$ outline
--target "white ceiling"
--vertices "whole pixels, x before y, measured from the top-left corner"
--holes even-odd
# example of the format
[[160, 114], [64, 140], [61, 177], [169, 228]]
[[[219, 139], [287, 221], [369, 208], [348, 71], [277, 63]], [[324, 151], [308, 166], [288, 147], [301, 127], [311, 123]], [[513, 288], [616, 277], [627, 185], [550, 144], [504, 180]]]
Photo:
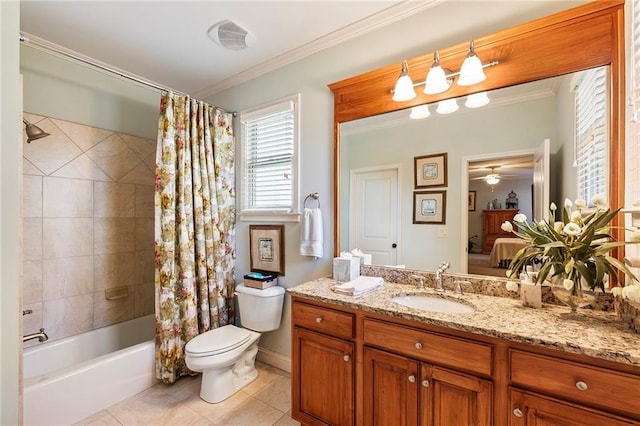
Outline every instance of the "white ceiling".
[[[343, 41], [423, 10], [438, 1], [377, 0], [219, 1], [94, 1], [22, 0], [20, 8], [21, 20], [20, 26], [22, 33], [36, 41], [41, 40], [142, 78], [162, 86], [203, 98]], [[216, 23], [229, 18], [251, 32], [257, 41], [249, 48], [238, 51], [228, 50], [213, 42], [207, 35], [208, 29]]]

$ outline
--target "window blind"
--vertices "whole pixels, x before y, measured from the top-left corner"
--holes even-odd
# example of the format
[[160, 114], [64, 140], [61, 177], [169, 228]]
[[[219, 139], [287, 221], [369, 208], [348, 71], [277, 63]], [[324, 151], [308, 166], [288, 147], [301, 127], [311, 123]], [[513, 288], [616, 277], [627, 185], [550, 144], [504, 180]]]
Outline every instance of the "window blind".
[[594, 195], [600, 194], [607, 198], [608, 155], [607, 108], [607, 88], [606, 69], [603, 67], [584, 71], [575, 93], [576, 128], [575, 132], [576, 138], [576, 153], [578, 196], [590, 203]]
[[295, 104], [290, 100], [243, 116], [245, 172], [244, 180], [245, 210], [282, 210], [291, 211], [293, 207], [293, 194], [295, 134]]

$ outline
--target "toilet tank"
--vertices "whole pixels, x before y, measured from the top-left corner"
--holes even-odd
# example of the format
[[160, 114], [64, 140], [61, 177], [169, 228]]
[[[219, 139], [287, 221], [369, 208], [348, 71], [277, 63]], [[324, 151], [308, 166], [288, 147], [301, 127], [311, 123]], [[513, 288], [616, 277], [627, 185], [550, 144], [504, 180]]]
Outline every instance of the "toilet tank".
[[275, 286], [264, 289], [258, 289], [247, 287], [242, 284], [236, 285], [236, 292], [238, 303], [238, 310], [240, 314], [240, 320], [242, 327], [259, 332], [263, 332], [275, 330], [279, 328], [281, 319], [285, 290], [283, 287]]

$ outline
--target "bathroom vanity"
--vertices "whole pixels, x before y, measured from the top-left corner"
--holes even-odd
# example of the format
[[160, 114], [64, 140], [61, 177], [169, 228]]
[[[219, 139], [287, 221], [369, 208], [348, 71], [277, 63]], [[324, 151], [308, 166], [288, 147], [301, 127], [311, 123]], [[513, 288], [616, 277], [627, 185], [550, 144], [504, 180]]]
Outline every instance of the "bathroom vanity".
[[[584, 309], [578, 319], [567, 318], [568, 307], [547, 304], [541, 309], [523, 308], [519, 299], [469, 293], [454, 295], [453, 278], [448, 277], [445, 296], [434, 293], [432, 284], [420, 291], [414, 283], [402, 284], [385, 281], [382, 288], [356, 298], [335, 293], [330, 289], [336, 282], [326, 277], [289, 289], [292, 299], [292, 416], [305, 425], [595, 425], [640, 425], [640, 336], [626, 329], [613, 313]], [[442, 313], [407, 307], [391, 300], [398, 295], [418, 295], [447, 298], [474, 307], [473, 313]], [[478, 284], [498, 294], [503, 283]], [[433, 283], [428, 274], [425, 281]]]

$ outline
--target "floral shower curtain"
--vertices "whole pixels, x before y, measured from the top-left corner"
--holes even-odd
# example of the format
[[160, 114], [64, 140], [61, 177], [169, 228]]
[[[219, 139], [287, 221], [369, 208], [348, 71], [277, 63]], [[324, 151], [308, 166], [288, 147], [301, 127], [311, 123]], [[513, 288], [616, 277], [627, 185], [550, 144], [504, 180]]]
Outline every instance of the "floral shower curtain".
[[200, 101], [168, 92], [162, 94], [156, 161], [155, 192], [155, 209], [156, 369], [156, 377], [167, 383], [171, 383], [181, 376], [192, 373], [186, 367], [184, 349], [187, 342], [197, 335], [210, 329], [225, 325], [234, 320], [233, 306], [235, 247], [234, 139], [232, 123], [232, 115]]

